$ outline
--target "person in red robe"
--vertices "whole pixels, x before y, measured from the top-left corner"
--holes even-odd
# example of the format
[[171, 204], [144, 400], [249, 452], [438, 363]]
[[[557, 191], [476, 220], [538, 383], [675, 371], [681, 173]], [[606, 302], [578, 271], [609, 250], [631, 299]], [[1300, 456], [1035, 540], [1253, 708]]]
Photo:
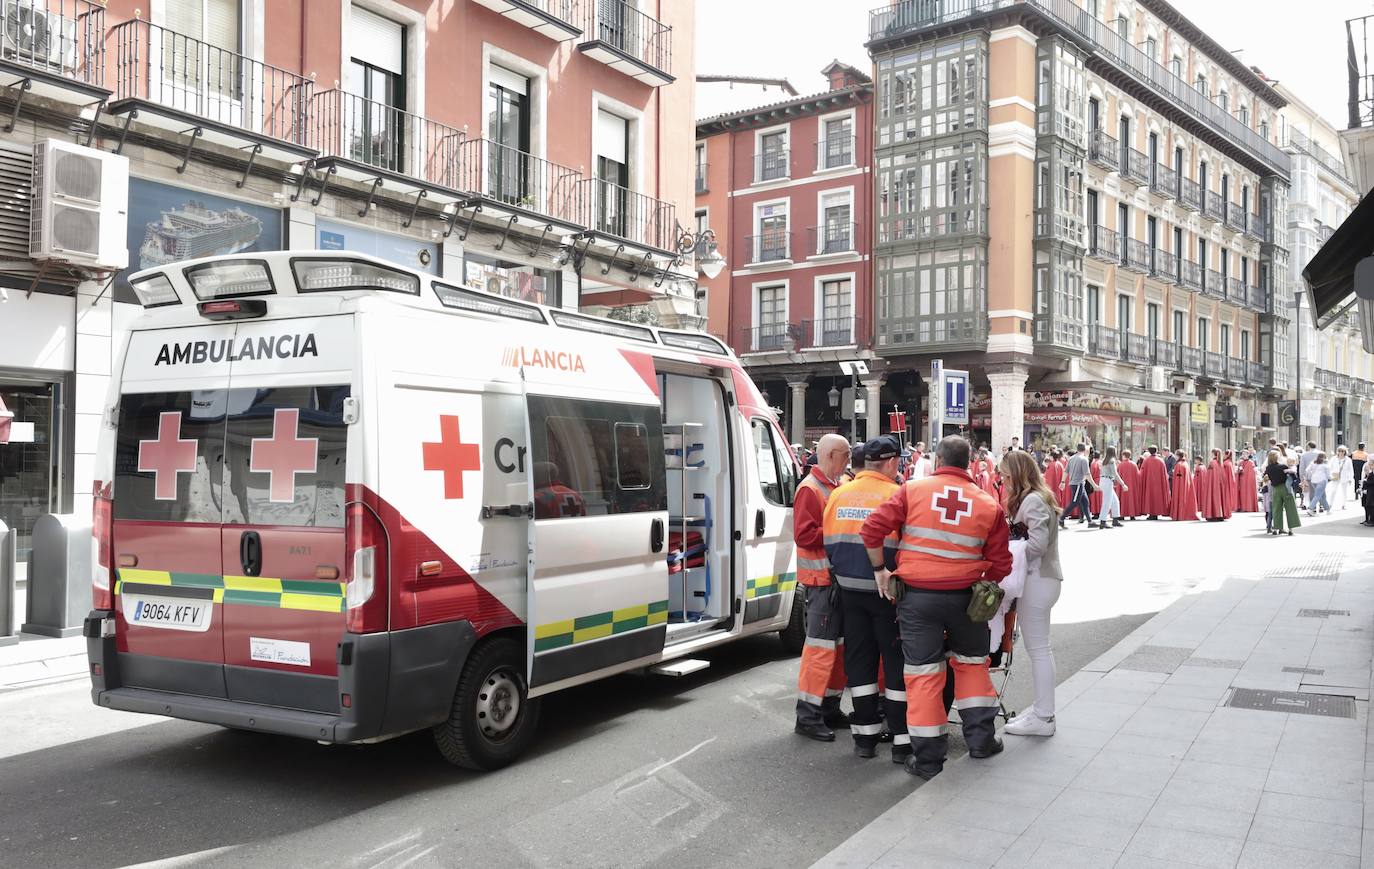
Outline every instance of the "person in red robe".
[[1208, 470], [1200, 455], [1194, 455], [1192, 477], [1195, 500], [1199, 515], [1201, 514], [1206, 491]]
[[1237, 500], [1236, 487], [1236, 469], [1232, 450], [1226, 450], [1222, 457], [1222, 491], [1223, 517], [1229, 519], [1235, 512]]
[[1090, 477], [1095, 487], [1089, 497], [1090, 514], [1094, 516], [1100, 515], [1103, 496], [1101, 490], [1101, 465], [1100, 454], [1095, 450], [1091, 450]]
[[1224, 480], [1224, 471], [1219, 450], [1213, 450], [1211, 459], [1203, 476], [1202, 494], [1199, 500], [1199, 509], [1204, 521], [1222, 521], [1227, 517], [1223, 498]]
[[1236, 512], [1259, 512], [1259, 506], [1257, 484], [1257, 473], [1253, 451], [1246, 451], [1241, 462], [1237, 482], [1237, 501]]
[[1139, 468], [1135, 463], [1130, 450], [1123, 450], [1122, 459], [1118, 467], [1118, 472], [1125, 490], [1119, 494], [1121, 505], [1121, 518], [1128, 518], [1133, 521], [1141, 514], [1140, 509]]
[[1161, 515], [1168, 515], [1170, 510], [1169, 478], [1164, 460], [1158, 456], [1158, 447], [1153, 445], [1148, 447], [1142, 462], [1140, 472], [1141, 499], [1139, 503], [1139, 510], [1151, 520], [1155, 520]]
[[1044, 473], [1046, 483], [1050, 488], [1056, 499], [1062, 512], [1067, 504], [1067, 495], [1065, 491], [1067, 487], [1063, 485], [1065, 469], [1065, 465], [1062, 461], [1062, 455], [1058, 449], [1054, 449], [1051, 453]]
[[1171, 491], [1170, 518], [1175, 521], [1197, 521], [1198, 513], [1195, 490], [1186, 456], [1180, 454], [1173, 470], [1173, 483]]

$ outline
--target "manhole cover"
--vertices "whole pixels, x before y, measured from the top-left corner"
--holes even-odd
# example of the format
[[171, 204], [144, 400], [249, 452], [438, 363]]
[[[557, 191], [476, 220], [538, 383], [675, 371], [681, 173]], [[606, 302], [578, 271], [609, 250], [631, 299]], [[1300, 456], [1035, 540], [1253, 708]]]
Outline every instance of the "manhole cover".
[[1191, 657], [1183, 661], [1183, 665], [1188, 666], [1211, 668], [1230, 669], [1241, 669], [1244, 665], [1245, 661], [1234, 659], [1223, 659]]
[[1152, 672], [1171, 674], [1192, 655], [1194, 650], [1190, 648], [1142, 645], [1117, 665], [1117, 669]]
[[1297, 616], [1301, 618], [1319, 618], [1324, 619], [1334, 616], [1350, 616], [1351, 612], [1347, 610], [1319, 609], [1299, 609]]
[[1353, 719], [1355, 715], [1354, 697], [1346, 695], [1337, 695], [1274, 691], [1258, 689], [1234, 688], [1226, 705], [1235, 708]]
[[1308, 675], [1324, 675], [1325, 670], [1320, 668], [1296, 667], [1283, 667], [1281, 672]]

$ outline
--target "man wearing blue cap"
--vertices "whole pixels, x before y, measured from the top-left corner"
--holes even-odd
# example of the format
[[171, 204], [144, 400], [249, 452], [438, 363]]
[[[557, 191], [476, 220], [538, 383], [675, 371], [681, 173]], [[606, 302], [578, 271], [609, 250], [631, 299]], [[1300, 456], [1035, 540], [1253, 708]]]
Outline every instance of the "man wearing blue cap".
[[[824, 544], [835, 582], [839, 586], [845, 631], [844, 666], [853, 705], [849, 723], [857, 757], [874, 758], [885, 714], [893, 739], [893, 762], [903, 764], [912, 751], [906, 725], [904, 659], [898, 637], [895, 606], [878, 593], [873, 569], [859, 532], [869, 514], [891, 498], [900, 489], [895, 481], [902, 449], [900, 443], [890, 435], [872, 440], [863, 445], [863, 465], [856, 463], [857, 478], [835, 489], [825, 507], [823, 528]], [[895, 567], [898, 537], [894, 532], [883, 544], [889, 568]], [[878, 681], [880, 658], [886, 697], [880, 697]]]

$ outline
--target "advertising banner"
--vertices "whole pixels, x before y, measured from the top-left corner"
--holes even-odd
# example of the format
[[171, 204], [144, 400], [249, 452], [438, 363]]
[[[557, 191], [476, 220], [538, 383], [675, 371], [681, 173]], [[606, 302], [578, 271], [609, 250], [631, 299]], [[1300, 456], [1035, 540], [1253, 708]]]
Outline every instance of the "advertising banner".
[[316, 220], [317, 245], [320, 249], [345, 251], [373, 256], [419, 271], [427, 272], [436, 276], [440, 274], [440, 256], [439, 245], [400, 235], [382, 232], [366, 227], [328, 220]]

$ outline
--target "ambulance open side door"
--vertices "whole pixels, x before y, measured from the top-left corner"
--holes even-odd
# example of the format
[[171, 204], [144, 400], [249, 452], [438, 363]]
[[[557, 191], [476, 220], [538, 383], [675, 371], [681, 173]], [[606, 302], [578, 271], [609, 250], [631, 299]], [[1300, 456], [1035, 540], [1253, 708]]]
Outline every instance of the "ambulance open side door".
[[583, 398], [539, 384], [525, 382], [530, 504], [528, 588], [528, 676], [531, 693], [537, 695], [557, 683], [658, 658], [664, 648], [668, 618], [667, 490], [660, 404], [637, 398]]

